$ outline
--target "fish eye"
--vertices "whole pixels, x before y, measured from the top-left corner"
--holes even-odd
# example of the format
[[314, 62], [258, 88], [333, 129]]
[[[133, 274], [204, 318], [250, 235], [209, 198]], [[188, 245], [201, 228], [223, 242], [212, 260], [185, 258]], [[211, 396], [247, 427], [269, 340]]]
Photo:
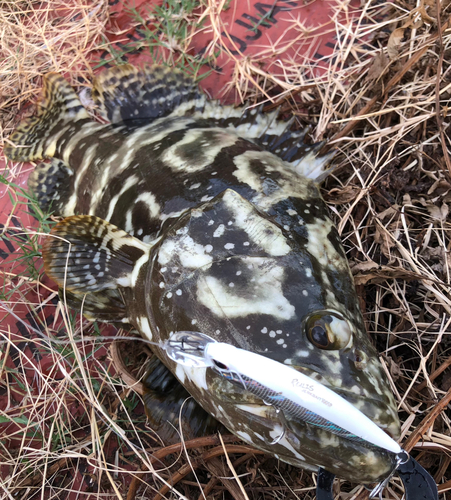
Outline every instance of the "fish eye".
[[346, 347], [349, 343], [352, 336], [352, 330], [348, 322], [338, 313], [327, 311], [319, 311], [310, 315], [305, 322], [305, 330], [309, 341], [316, 347], [323, 350], [338, 350]]

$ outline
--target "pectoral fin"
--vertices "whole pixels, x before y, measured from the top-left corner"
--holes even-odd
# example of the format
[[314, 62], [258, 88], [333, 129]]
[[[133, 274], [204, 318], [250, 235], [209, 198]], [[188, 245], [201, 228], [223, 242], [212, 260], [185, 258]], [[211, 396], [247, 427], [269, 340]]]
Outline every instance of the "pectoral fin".
[[124, 301], [119, 289], [112, 289], [104, 290], [95, 293], [93, 292], [86, 294], [77, 294], [60, 288], [59, 296], [69, 307], [82, 313], [85, 318], [91, 321], [99, 321], [107, 323], [113, 323], [124, 328], [130, 323]]
[[68, 217], [54, 227], [51, 232], [50, 236], [43, 245], [44, 266], [47, 273], [60, 286], [78, 295], [123, 287], [133, 287], [140, 270], [148, 262], [151, 246], [142, 242], [115, 226], [97, 217], [86, 215]]

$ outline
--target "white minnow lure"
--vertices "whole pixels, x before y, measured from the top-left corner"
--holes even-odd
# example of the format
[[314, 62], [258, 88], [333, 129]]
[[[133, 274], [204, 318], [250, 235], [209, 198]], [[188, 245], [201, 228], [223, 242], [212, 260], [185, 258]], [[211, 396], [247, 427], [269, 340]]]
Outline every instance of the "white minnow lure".
[[246, 389], [283, 412], [292, 415], [344, 437], [362, 440], [399, 455], [402, 450], [398, 443], [387, 434], [353, 405], [324, 385], [284, 364], [261, 355], [235, 347], [229, 344], [218, 342], [203, 334], [195, 332], [176, 332], [166, 343], [164, 347], [169, 357], [178, 363], [194, 367], [211, 367], [230, 380], [242, 382]]
[[[382, 500], [382, 492], [396, 472], [404, 485], [407, 500], [438, 500], [438, 490], [435, 482], [428, 472], [379, 427], [349, 402], [322, 384], [288, 366], [267, 357], [235, 347], [227, 343], [218, 342], [203, 333], [186, 331], [172, 333], [168, 339], [161, 346], [172, 360], [193, 369], [209, 367], [229, 380], [243, 384], [244, 388], [281, 412], [283, 417], [288, 416], [321, 427], [346, 439], [360, 441], [395, 454], [396, 463], [389, 474], [373, 488], [369, 494], [370, 498], [378, 498]], [[333, 500], [333, 482], [336, 475], [320, 466], [318, 467], [317, 492], [317, 500]]]

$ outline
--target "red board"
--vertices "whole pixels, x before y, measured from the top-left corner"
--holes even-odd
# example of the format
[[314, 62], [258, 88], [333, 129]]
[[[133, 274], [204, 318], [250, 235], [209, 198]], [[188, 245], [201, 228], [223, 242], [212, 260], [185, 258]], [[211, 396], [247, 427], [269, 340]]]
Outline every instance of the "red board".
[[[335, 0], [315, 0], [311, 1], [289, 0], [244, 1], [232, 0], [227, 8], [219, 13], [206, 9], [202, 25], [191, 39], [188, 52], [193, 57], [215, 54], [214, 60], [200, 72], [212, 72], [200, 85], [212, 96], [228, 103], [236, 101], [240, 96], [228, 91], [233, 81], [240, 80], [247, 85], [258, 87], [264, 71], [274, 76], [277, 82], [298, 82], [302, 66], [304, 74], [312, 72], [323, 74], [328, 67], [335, 62], [332, 56], [337, 43], [336, 22], [347, 25], [361, 13], [359, 0], [352, 0], [344, 9], [342, 3]], [[139, 47], [144, 43], [146, 29], [154, 28], [149, 1], [136, 0], [134, 15], [118, 0], [110, 0], [112, 11], [110, 40], [115, 43], [115, 50], [125, 52], [123, 60], [135, 63], [141, 61], [152, 61]], [[105, 50], [99, 56], [104, 63], [110, 60], [110, 53]], [[178, 48], [174, 48], [161, 57], [169, 61]], [[136, 13], [143, 18], [143, 22], [136, 22]], [[129, 47], [136, 45], [135, 51]]]

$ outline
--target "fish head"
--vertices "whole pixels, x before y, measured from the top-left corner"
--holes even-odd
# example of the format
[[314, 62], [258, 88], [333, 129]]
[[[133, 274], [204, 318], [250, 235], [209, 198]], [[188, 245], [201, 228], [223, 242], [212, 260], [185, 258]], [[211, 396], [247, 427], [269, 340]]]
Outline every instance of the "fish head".
[[[159, 340], [165, 341], [178, 331], [196, 331], [228, 344], [271, 358], [315, 379], [341, 395], [394, 437], [400, 432], [394, 400], [376, 353], [366, 333], [352, 277], [334, 226], [324, 213], [300, 232], [291, 231], [232, 190], [228, 189], [210, 201], [182, 215], [167, 231], [155, 248], [145, 287], [147, 314], [157, 328]], [[296, 465], [316, 467], [320, 465], [340, 476], [366, 482], [382, 477], [393, 467], [393, 456], [386, 451], [370, 449], [285, 414], [282, 423], [280, 413], [238, 385], [231, 382], [209, 368], [189, 367], [172, 362], [162, 349], [158, 355], [200, 404], [233, 432], [252, 444]], [[323, 204], [318, 192], [318, 204]]]

